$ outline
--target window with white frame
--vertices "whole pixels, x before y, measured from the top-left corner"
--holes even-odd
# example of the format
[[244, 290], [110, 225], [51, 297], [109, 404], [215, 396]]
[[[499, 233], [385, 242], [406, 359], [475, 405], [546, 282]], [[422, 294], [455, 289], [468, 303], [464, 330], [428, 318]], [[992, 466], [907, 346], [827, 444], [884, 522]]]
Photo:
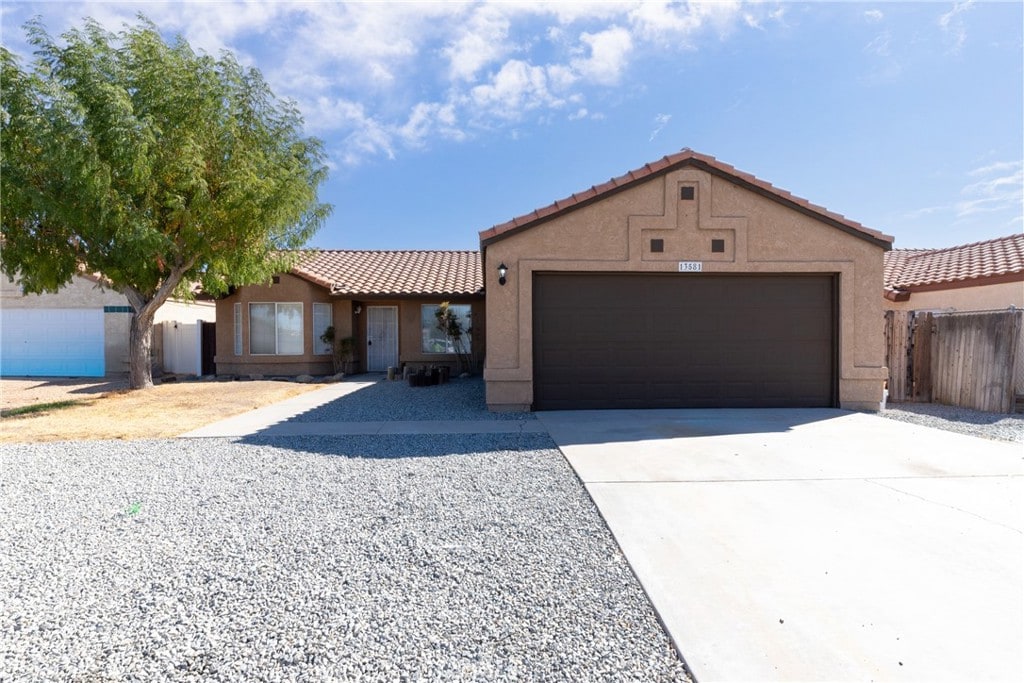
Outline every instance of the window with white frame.
[[242, 306], [240, 302], [233, 305], [233, 331], [234, 355], [238, 356], [242, 355], [243, 338], [242, 333]]
[[332, 353], [332, 346], [331, 342], [325, 342], [322, 338], [328, 328], [333, 325], [332, 303], [313, 303], [313, 342], [314, 354], [323, 355], [328, 355]]
[[303, 307], [301, 303], [249, 303], [250, 333], [250, 353], [254, 355], [303, 355]]
[[[449, 354], [456, 352], [452, 342], [446, 335], [444, 331], [438, 328], [438, 320], [436, 314], [439, 304], [423, 304], [421, 308], [421, 320], [422, 352]], [[471, 353], [471, 304], [449, 304], [449, 310], [454, 313], [463, 331], [461, 342], [465, 353]]]

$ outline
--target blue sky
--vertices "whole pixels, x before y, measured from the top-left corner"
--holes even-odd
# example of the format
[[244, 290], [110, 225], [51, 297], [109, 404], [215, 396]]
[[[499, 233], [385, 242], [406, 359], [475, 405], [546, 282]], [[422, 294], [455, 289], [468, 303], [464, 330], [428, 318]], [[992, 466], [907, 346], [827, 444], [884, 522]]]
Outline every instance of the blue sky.
[[658, 3], [476, 3], [180, 2], [3, 2], [1, 13], [3, 45], [26, 55], [22, 23], [37, 14], [55, 36], [89, 15], [114, 30], [142, 11], [169, 35], [180, 33], [195, 47], [212, 53], [229, 48], [245, 63], [260, 69], [277, 94], [297, 101], [309, 132], [325, 140], [332, 170], [320, 196], [335, 207], [311, 246], [360, 249], [476, 249], [477, 232], [688, 146], [896, 238], [896, 247], [940, 247], [1020, 233], [1024, 227], [1023, 3]]

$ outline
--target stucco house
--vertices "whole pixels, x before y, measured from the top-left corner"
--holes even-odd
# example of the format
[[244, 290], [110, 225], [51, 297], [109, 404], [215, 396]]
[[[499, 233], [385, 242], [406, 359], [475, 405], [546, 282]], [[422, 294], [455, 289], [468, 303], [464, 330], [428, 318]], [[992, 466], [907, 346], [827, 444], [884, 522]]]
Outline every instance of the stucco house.
[[479, 251], [378, 251], [330, 250], [305, 252], [289, 273], [278, 274], [270, 284], [241, 287], [217, 301], [217, 374], [246, 375], [322, 375], [334, 372], [330, 345], [321, 339], [327, 327], [333, 327], [336, 339], [351, 338], [358, 371], [383, 372], [390, 367], [444, 365], [456, 370], [459, 361], [436, 325], [435, 311], [441, 302], [448, 301], [465, 329], [472, 331], [465, 343], [476, 360], [484, 357], [486, 339], [483, 310], [483, 282]]
[[[112, 289], [101, 286], [101, 277], [85, 273], [73, 276], [72, 281], [55, 294], [24, 294], [19, 284], [0, 273], [0, 376], [60, 377], [64, 376], [95, 377], [127, 373], [129, 365], [129, 331], [132, 309], [126, 297]], [[164, 322], [195, 325], [200, 321], [214, 322], [215, 315], [214, 302], [206, 300], [187, 301], [170, 300], [158, 309], [154, 319], [154, 331]]]
[[1024, 310], [1024, 233], [942, 249], [896, 249], [885, 254], [884, 273], [884, 306], [886, 310], [908, 310], [954, 312], [998, 310], [1014, 307]]
[[218, 301], [217, 369], [220, 374], [323, 374], [331, 371], [329, 349], [317, 340], [328, 324], [355, 340], [363, 370], [376, 371], [403, 364], [452, 362], [442, 347], [431, 346], [431, 311], [442, 299], [456, 302], [471, 312], [473, 352], [482, 358], [488, 408], [495, 410], [679, 407], [833, 406], [854, 409], [878, 409], [885, 379], [882, 306], [877, 292], [883, 276], [883, 257], [894, 239], [829, 211], [703, 154], [685, 150], [480, 233], [481, 252], [311, 251], [291, 271], [267, 286], [245, 287]]
[[491, 410], [678, 407], [834, 406], [853, 409], [878, 409], [885, 378], [882, 311], [877, 289], [882, 279], [883, 255], [894, 239], [808, 202], [711, 157], [687, 149], [480, 233], [483, 253], [489, 341], [484, 375]]

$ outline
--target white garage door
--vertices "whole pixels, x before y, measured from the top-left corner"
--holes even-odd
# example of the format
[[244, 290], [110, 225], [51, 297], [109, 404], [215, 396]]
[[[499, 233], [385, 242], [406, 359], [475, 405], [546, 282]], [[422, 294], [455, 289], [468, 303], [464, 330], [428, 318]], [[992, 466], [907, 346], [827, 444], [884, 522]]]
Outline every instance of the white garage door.
[[4, 309], [0, 315], [0, 376], [103, 376], [105, 371], [104, 352], [104, 313], [101, 309]]

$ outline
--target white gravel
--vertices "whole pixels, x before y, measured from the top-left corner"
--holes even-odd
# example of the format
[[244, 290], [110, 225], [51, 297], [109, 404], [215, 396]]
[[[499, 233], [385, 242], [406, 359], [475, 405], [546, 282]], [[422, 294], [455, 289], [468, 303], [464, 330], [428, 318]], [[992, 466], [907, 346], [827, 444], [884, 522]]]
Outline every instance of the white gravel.
[[58, 443], [2, 446], [0, 457], [0, 680], [365, 681], [437, 680], [640, 681], [687, 680], [685, 672], [642, 591], [584, 489], [545, 435], [467, 435], [333, 438], [309, 437], [245, 444], [222, 439], [179, 441]]
[[960, 407], [929, 403], [900, 403], [890, 404], [878, 414], [886, 418], [989, 439], [1024, 443], [1024, 415], [995, 413], [974, 410]]

